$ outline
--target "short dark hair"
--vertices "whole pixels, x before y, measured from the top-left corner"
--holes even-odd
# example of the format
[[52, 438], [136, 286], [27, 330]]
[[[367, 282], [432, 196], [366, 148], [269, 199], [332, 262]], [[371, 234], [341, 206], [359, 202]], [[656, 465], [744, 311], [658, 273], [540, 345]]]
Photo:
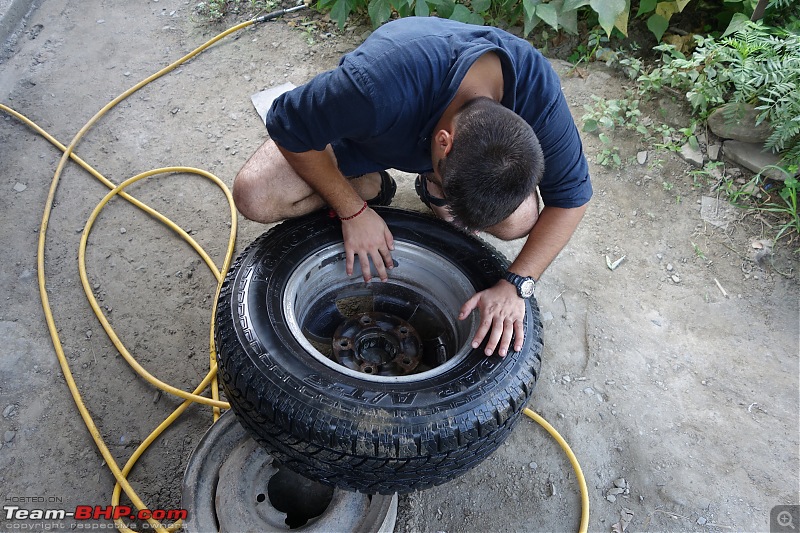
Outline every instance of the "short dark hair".
[[517, 114], [490, 98], [481, 97], [470, 101], [460, 109], [455, 118], [452, 147], [446, 158], [439, 161], [439, 172], [443, 182], [442, 187], [450, 212], [457, 224], [471, 230], [485, 229], [498, 223], [510, 216], [526, 198], [533, 194], [544, 172], [544, 158], [538, 139], [530, 126]]

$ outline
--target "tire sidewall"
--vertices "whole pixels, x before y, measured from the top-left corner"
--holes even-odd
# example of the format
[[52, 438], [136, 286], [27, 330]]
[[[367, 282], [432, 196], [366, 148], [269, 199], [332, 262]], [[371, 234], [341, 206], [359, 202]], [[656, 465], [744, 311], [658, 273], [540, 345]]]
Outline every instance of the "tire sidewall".
[[[243, 255], [229, 274], [227, 282], [232, 283], [232, 298], [220, 300], [218, 314], [231, 314], [239, 340], [253, 365], [271, 385], [290, 395], [300, 395], [309, 408], [341, 411], [344, 416], [355, 408], [407, 420], [409, 416], [433, 416], [438, 412], [443, 419], [450, 419], [460, 411], [475, 409], [474, 404], [487, 401], [494, 392], [506, 393], [510, 381], [526, 374], [531, 389], [539, 369], [530, 366], [538, 361], [541, 348], [538, 308], [533, 300], [526, 300], [525, 337], [523, 349], [503, 357], [484, 355], [482, 346], [472, 350], [454, 366], [442, 373], [412, 381], [381, 382], [361, 379], [333, 370], [308, 353], [289, 330], [284, 313], [284, 286], [297, 265], [308, 257], [342, 240], [340, 223], [318, 213], [280, 224], [257, 241]], [[445, 257], [461, 270], [478, 291], [490, 287], [500, 279], [507, 267], [507, 259], [480, 240], [436, 219], [411, 212], [388, 208], [377, 209], [390, 228], [396, 241], [409, 241]], [[220, 365], [225, 366], [225, 349], [220, 351]]]

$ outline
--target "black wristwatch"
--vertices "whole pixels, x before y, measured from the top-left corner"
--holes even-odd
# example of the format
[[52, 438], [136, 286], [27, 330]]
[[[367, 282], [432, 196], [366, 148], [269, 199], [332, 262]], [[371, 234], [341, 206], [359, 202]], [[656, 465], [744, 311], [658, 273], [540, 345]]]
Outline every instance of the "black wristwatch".
[[526, 299], [533, 296], [536, 280], [531, 277], [522, 277], [510, 271], [507, 271], [504, 277], [504, 279], [514, 285], [520, 298]]

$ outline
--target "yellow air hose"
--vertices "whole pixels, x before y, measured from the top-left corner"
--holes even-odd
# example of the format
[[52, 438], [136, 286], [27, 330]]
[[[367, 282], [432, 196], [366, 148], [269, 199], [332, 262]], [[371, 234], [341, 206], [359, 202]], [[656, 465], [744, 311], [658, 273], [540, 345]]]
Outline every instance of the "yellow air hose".
[[[46, 321], [63, 375], [81, 416], [107, 465], [116, 479], [111, 504], [118, 507], [122, 490], [139, 511], [148, 509], [127, 480], [127, 476], [137, 461], [155, 439], [179, 417], [191, 403], [198, 402], [212, 407], [214, 421], [219, 417], [220, 409], [229, 409], [229, 404], [218, 399], [216, 352], [214, 344], [214, 330], [216, 306], [220, 287], [232, 259], [236, 237], [237, 221], [236, 209], [229, 189], [219, 178], [203, 170], [187, 167], [167, 167], [144, 172], [115, 185], [76, 155], [73, 150], [88, 130], [111, 109], [136, 91], [186, 62], [228, 35], [256, 23], [268, 21], [304, 6], [278, 11], [238, 24], [214, 37], [191, 52], [125, 91], [102, 108], [80, 130], [66, 147], [25, 116], [2, 104], [0, 110], [20, 120], [63, 152], [52, 180], [40, 226], [37, 259], [39, 290]], [[215, 276], [218, 283], [212, 308], [209, 372], [191, 394], [159, 380], [140, 365], [128, 351], [116, 334], [94, 298], [86, 273], [85, 254], [88, 238], [95, 220], [105, 205], [117, 194], [174, 231], [200, 255]], [[111, 189], [90, 215], [82, 234], [79, 251], [79, 269], [82, 285], [92, 308], [112, 342], [131, 367], [146, 380], [158, 388], [184, 399], [180, 406], [155, 429], [137, 448], [121, 470], [113, 457], [85, 405], [73, 377], [61, 343], [47, 294], [45, 282], [45, 252], [46, 234], [57, 188], [66, 163], [70, 159]], [[222, 267], [218, 270], [213, 261], [191, 236], [165, 216], [124, 192], [127, 186], [139, 180], [166, 173], [193, 173], [213, 181], [225, 194], [231, 213], [231, 230]], [[539, 415], [527, 408], [523, 412], [550, 433], [567, 455], [576, 473], [580, 489], [582, 511], [579, 532], [584, 533], [588, 530], [589, 507], [588, 492], [583, 474], [576, 458], [569, 446], [555, 429]], [[146, 520], [158, 533], [172, 533], [181, 527], [180, 521], [166, 527], [151, 517]], [[133, 532], [118, 518], [114, 523], [120, 531]], [[211, 386], [211, 399], [199, 394]]]

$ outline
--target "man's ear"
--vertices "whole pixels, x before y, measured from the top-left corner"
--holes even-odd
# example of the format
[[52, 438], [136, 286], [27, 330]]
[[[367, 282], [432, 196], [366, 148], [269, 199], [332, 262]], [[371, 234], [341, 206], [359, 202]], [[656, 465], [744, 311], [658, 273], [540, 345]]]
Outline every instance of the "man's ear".
[[440, 152], [441, 150], [442, 157], [446, 157], [449, 153], [452, 147], [453, 142], [453, 138], [452, 133], [445, 129], [440, 129], [435, 133], [434, 138], [434, 145]]

